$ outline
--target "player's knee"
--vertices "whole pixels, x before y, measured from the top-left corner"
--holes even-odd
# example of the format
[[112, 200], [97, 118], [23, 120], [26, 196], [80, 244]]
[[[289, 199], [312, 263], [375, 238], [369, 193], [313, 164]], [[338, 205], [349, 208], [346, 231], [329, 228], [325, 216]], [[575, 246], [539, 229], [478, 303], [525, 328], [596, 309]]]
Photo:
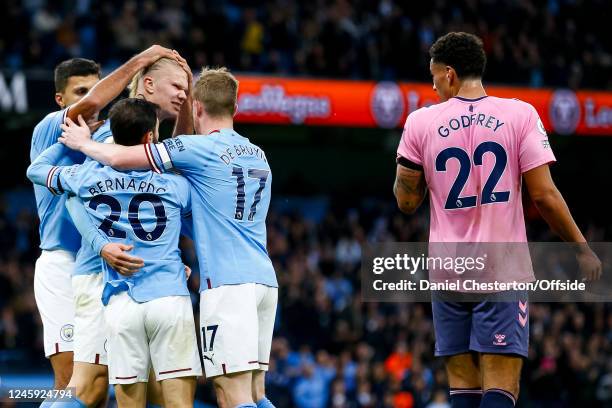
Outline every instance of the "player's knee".
[[222, 385], [219, 381], [214, 381], [214, 386], [217, 403], [218, 407], [221, 408], [229, 408], [226, 398], [224, 387]]
[[164, 395], [164, 406], [171, 407], [192, 407], [193, 403], [192, 399], [187, 395], [176, 393], [169, 393], [166, 395]]
[[446, 361], [446, 367], [451, 387], [464, 388], [475, 388], [481, 386], [481, 377], [479, 368], [473, 360], [471, 355], [461, 355], [459, 356], [455, 356], [449, 357]]
[[91, 381], [84, 381], [77, 385], [77, 396], [86, 406], [96, 406], [100, 402], [104, 400], [108, 392], [108, 377], [103, 374], [99, 374]]
[[73, 368], [72, 353], [60, 353], [51, 357], [51, 362], [54, 374], [54, 387], [57, 389], [65, 389], [68, 385], [72, 376]]
[[105, 399], [108, 392], [108, 377], [106, 369], [99, 369], [85, 368], [78, 366], [73, 369], [73, 374], [68, 386], [76, 390], [76, 397], [87, 406], [94, 406]]
[[481, 363], [483, 374], [483, 389], [501, 389], [510, 392], [516, 397], [519, 392], [519, 386], [520, 374], [522, 366], [522, 360], [519, 356], [503, 355], [488, 355], [484, 354], [481, 359]]
[[257, 371], [253, 372], [252, 387], [252, 395], [255, 402], [259, 401], [265, 397], [265, 371]]

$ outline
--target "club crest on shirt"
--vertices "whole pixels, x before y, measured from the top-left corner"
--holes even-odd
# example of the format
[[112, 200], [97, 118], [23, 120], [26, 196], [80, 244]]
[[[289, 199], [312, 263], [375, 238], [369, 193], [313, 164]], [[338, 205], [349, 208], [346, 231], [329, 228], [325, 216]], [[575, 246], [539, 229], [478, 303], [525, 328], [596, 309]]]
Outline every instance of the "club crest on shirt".
[[547, 136], [547, 133], [543, 123], [541, 120], [542, 119], [538, 119], [537, 128], [539, 132], [546, 136]]
[[74, 326], [71, 324], [65, 324], [60, 330], [60, 336], [63, 341], [65, 341], [69, 342], [73, 341], [74, 331]]

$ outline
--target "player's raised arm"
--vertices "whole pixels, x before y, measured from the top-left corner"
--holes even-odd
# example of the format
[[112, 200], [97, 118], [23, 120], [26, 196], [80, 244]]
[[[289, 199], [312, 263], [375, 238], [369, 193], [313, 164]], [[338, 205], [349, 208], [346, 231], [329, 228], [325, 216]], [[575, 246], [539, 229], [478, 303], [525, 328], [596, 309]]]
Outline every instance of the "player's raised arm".
[[63, 132], [59, 140], [63, 144], [74, 150], [80, 151], [86, 155], [99, 162], [119, 170], [138, 169], [152, 169], [145, 150], [147, 145], [125, 146], [96, 142], [91, 139], [91, 132], [82, 117], [79, 117], [78, 124], [68, 118], [62, 126]]
[[406, 167], [398, 162], [396, 172], [396, 177], [393, 189], [397, 202], [398, 206], [402, 212], [409, 214], [413, 214], [423, 201], [426, 194], [426, 184], [423, 170]]
[[160, 58], [170, 58], [179, 61], [180, 56], [171, 50], [158, 45], [154, 45], [132, 58], [96, 84], [85, 96], [68, 110], [67, 117], [75, 121], [80, 114], [87, 121], [101, 110], [124, 90], [135, 75], [141, 70], [152, 64]]

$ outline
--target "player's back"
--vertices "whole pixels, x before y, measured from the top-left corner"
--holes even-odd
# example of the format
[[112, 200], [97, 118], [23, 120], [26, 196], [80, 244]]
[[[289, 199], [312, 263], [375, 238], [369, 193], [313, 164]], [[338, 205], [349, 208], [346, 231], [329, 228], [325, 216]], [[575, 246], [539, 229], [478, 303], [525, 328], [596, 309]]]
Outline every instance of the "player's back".
[[530, 105], [518, 100], [487, 96], [473, 100], [456, 97], [437, 105], [416, 111], [408, 118], [398, 153], [423, 167], [430, 194], [431, 215], [430, 242], [526, 242], [526, 236], [521, 193], [521, 179], [522, 173], [555, 160], [549, 145], [545, 130], [534, 108]]
[[77, 191], [97, 226], [111, 241], [132, 244], [135, 248], [129, 253], [143, 259], [145, 266], [138, 272], [127, 279], [110, 268], [105, 267], [105, 298], [119, 290], [129, 290], [131, 296], [137, 301], [147, 301], [157, 297], [188, 294], [185, 282], [184, 266], [181, 260], [178, 244], [181, 227], [181, 219], [190, 212], [190, 187], [186, 179], [174, 174], [157, 174], [150, 171], [139, 171], [121, 172], [95, 162], [88, 162], [80, 166], [74, 166], [74, 176], [65, 173], [63, 180], [71, 180], [71, 190]]
[[204, 289], [230, 284], [259, 283], [271, 286], [277, 286], [275, 273], [266, 248], [266, 228], [265, 221], [270, 203], [272, 174], [263, 150], [231, 129], [223, 129], [207, 135], [183, 136], [167, 140], [156, 146], [159, 156], [168, 158], [174, 168], [179, 170], [192, 184], [194, 232], [202, 281], [200, 288]]

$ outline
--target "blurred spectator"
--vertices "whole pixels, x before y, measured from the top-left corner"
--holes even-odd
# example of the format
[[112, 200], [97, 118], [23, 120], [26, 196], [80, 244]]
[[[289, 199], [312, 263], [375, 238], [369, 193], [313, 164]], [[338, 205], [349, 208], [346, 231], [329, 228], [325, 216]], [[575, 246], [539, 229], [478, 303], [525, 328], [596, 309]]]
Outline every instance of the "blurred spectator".
[[[316, 76], [386, 80], [403, 79], [429, 81], [428, 49], [437, 37], [449, 31], [469, 31], [482, 37], [488, 58], [487, 81], [539, 86], [612, 89], [612, 38], [609, 34], [606, 16], [612, 15], [612, 2], [599, 0], [569, 1], [560, 0], [538, 1], [440, 0], [416, 4], [391, 0], [366, 1], [324, 0], [301, 2], [294, 0], [225, 1], [143, 0], [97, 2], [91, 1], [78, 2], [76, 10], [71, 4], [47, 1], [27, 2], [8, 0], [4, 6], [8, 16], [0, 30], [0, 61], [12, 68], [51, 67], [67, 56], [88, 56], [111, 68], [152, 43], [161, 43], [182, 52], [194, 67], [205, 65], [227, 65], [233, 70]], [[25, 38], [17, 33], [28, 33]]]
[[[405, 217], [398, 213], [393, 202], [381, 202], [373, 207], [329, 211], [320, 222], [312, 222], [297, 214], [284, 214], [271, 211], [268, 218], [268, 247], [280, 281], [279, 307], [266, 382], [268, 396], [277, 406], [369, 408], [387, 407], [448, 408], [446, 373], [441, 360], [433, 358], [433, 331], [429, 304], [361, 303], [359, 289], [359, 260], [355, 257], [338, 256], [338, 253], [359, 253], [367, 237], [378, 242], [411, 239], [427, 239], [427, 224], [422, 216]], [[546, 407], [573, 406], [606, 407], [612, 400], [612, 307], [608, 304], [551, 304], [531, 304], [530, 311], [530, 350], [524, 366], [519, 404]], [[45, 366], [42, 348], [42, 331], [33, 295], [33, 260], [38, 256], [37, 214], [24, 209], [17, 209], [0, 204], [0, 362], [5, 366], [20, 370]], [[536, 241], [549, 237], [545, 224], [533, 224], [529, 234]], [[200, 383], [197, 396], [214, 403], [210, 386]], [[602, 241], [610, 239], [610, 229], [591, 226], [585, 229], [596, 231]], [[186, 262], [193, 264], [193, 247], [189, 241], [182, 247]], [[196, 273], [189, 285], [192, 291], [198, 290]], [[346, 243], [351, 241], [355, 250], [345, 251]], [[419, 214], [427, 212], [429, 208], [422, 208]]]

